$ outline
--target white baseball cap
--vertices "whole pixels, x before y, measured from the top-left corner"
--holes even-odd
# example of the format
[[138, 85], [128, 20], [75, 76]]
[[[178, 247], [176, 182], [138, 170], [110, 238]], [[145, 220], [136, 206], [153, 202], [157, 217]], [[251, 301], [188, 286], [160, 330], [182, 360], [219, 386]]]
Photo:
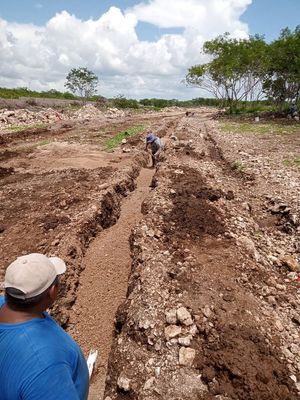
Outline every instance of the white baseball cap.
[[66, 265], [64, 261], [57, 257], [48, 257], [42, 254], [36, 253], [29, 254], [19, 257], [9, 265], [6, 271], [4, 284], [5, 288], [12, 288], [17, 289], [24, 293], [24, 295], [13, 295], [13, 297], [24, 299], [32, 298], [42, 293], [51, 286], [57, 276], [63, 274], [66, 270]]

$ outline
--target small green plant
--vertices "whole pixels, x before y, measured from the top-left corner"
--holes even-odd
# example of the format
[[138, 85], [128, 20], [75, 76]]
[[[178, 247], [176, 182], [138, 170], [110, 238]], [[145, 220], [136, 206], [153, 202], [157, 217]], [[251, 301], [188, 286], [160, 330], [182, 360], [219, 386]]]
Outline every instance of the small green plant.
[[47, 126], [47, 124], [41, 123], [37, 123], [35, 124], [19, 126], [21, 125], [13, 125], [6, 128], [7, 131], [12, 132], [19, 132], [24, 131], [30, 129], [37, 129], [46, 128]]
[[235, 161], [234, 161], [232, 165], [232, 169], [237, 172], [242, 173], [245, 171], [245, 167], [242, 163], [241, 161], [237, 160]]
[[300, 167], [300, 156], [298, 155], [291, 159], [287, 159], [283, 161], [284, 165], [289, 166], [293, 166]]
[[121, 143], [123, 139], [125, 139], [130, 136], [137, 134], [143, 131], [144, 130], [144, 126], [142, 125], [137, 125], [139, 126], [134, 126], [129, 128], [125, 131], [120, 132], [112, 137], [113, 138], [108, 139], [105, 144], [106, 150], [111, 151]]
[[260, 230], [256, 230], [254, 233], [255, 237], [260, 240], [261, 238], [262, 240], [263, 235], [261, 231]]

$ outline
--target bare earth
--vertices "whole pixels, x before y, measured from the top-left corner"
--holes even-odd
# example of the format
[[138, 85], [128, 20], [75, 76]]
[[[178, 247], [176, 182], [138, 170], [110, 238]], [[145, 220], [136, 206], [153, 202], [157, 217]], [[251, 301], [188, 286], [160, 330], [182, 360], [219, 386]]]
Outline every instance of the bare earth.
[[[300, 192], [299, 165], [287, 161], [299, 157], [300, 128], [291, 134], [224, 132], [212, 109], [196, 109], [194, 117], [185, 117], [185, 110], [175, 110], [163, 113], [128, 115], [110, 120], [103, 118], [99, 120], [58, 122], [48, 127], [0, 134], [0, 173], [1, 191], [0, 240], [2, 252], [0, 275], [1, 280], [7, 265], [18, 255], [35, 251], [62, 257], [67, 261], [68, 267], [58, 304], [50, 311], [80, 344], [86, 356], [92, 348], [100, 351], [91, 383], [90, 399], [186, 400], [191, 399], [292, 400], [300, 397], [300, 383], [299, 308], [300, 304], [299, 261]], [[148, 156], [143, 150], [142, 139], [149, 128], [164, 139], [165, 150], [156, 170], [147, 168]], [[105, 152], [105, 140], [134, 125], [144, 125], [144, 133], [130, 138], [113, 152]]]

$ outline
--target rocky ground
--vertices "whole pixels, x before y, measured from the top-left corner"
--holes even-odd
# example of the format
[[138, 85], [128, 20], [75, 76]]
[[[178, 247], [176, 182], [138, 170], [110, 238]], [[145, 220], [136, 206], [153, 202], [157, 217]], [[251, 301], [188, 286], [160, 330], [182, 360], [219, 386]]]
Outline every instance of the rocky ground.
[[[209, 115], [201, 114], [193, 118], [184, 118], [169, 139], [164, 160], [159, 166], [153, 180], [155, 189], [143, 205], [144, 219], [133, 232], [131, 241], [133, 260], [127, 299], [117, 313], [115, 339], [110, 358], [105, 399], [239, 399], [297, 399], [300, 393], [299, 320], [300, 293], [299, 288], [299, 169], [285, 167], [280, 161], [286, 156], [295, 154], [295, 145], [299, 139], [299, 133], [292, 137], [228, 135], [218, 130], [218, 123], [210, 120]], [[237, 171], [235, 161], [241, 159], [246, 169]]]
[[[0, 275], [1, 280], [6, 266], [18, 255], [35, 251], [64, 258], [68, 265], [59, 303], [51, 312], [80, 344], [87, 355], [91, 346], [100, 350], [92, 382], [91, 399], [200, 399], [287, 400], [300, 398], [300, 384], [299, 307], [300, 303], [299, 168], [296, 161], [299, 154], [300, 129], [290, 134], [280, 135], [270, 131], [260, 135], [254, 132], [225, 131], [213, 110], [197, 109], [192, 116], [186, 117], [185, 110], [173, 109], [157, 114], [136, 114], [114, 112], [113, 118], [86, 107], [65, 119], [49, 121], [46, 126], [14, 131], [7, 129], [8, 121], [2, 121], [3, 132], [0, 136], [0, 166], [1, 198], [0, 237], [2, 252]], [[163, 138], [165, 149], [157, 168], [151, 171], [145, 170], [147, 159], [142, 139], [149, 128]], [[112, 152], [105, 151], [105, 141], [119, 132], [140, 124], [145, 127], [142, 133], [132, 137]], [[104, 378], [113, 335], [114, 337], [109, 358], [104, 397]], [[122, 281], [123, 288], [117, 292], [118, 280]], [[148, 190], [145, 184], [152, 175], [152, 181]], [[123, 264], [117, 261], [124, 254]]]

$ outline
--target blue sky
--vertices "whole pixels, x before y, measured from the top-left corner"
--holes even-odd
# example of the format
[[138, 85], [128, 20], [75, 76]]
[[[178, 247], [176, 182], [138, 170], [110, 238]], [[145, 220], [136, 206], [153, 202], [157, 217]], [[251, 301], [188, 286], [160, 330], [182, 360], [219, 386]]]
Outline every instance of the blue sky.
[[135, 98], [153, 97], [185, 99], [208, 95], [195, 88], [187, 88], [181, 83], [191, 65], [206, 61], [201, 54], [201, 47], [205, 40], [209, 40], [225, 32], [230, 32], [232, 36], [242, 38], [258, 33], [265, 36], [267, 42], [276, 39], [281, 29], [287, 26], [294, 29], [300, 21], [300, 0], [51, 0], [0, 0], [0, 87], [26, 87], [37, 90], [64, 89], [65, 77], [71, 68], [84, 66], [96, 73], [100, 80], [99, 93], [107, 97], [112, 97], [120, 94]]
[[282, 28], [288, 27], [293, 30], [298, 25], [300, 25], [300, 0], [254, 0], [253, 2], [242, 16], [241, 20], [248, 23], [251, 34], [259, 33], [260, 34], [265, 34], [266, 40], [271, 41], [277, 38]]
[[[81, 19], [85, 20], [90, 18], [97, 19], [112, 6], [118, 7], [123, 10], [140, 3], [138, 0], [2, 0], [0, 3], [0, 17], [10, 22], [31, 23], [39, 25], [43, 25], [58, 12], [65, 10]], [[251, 34], [265, 34], [266, 40], [270, 41], [278, 37], [280, 30], [287, 26], [293, 29], [300, 23], [300, 0], [254, 0], [240, 19], [249, 25]], [[150, 40], [157, 39], [161, 34], [168, 33], [180, 33], [182, 29], [176, 28], [162, 29], [151, 24], [139, 22], [137, 29], [138, 36], [142, 40]]]

